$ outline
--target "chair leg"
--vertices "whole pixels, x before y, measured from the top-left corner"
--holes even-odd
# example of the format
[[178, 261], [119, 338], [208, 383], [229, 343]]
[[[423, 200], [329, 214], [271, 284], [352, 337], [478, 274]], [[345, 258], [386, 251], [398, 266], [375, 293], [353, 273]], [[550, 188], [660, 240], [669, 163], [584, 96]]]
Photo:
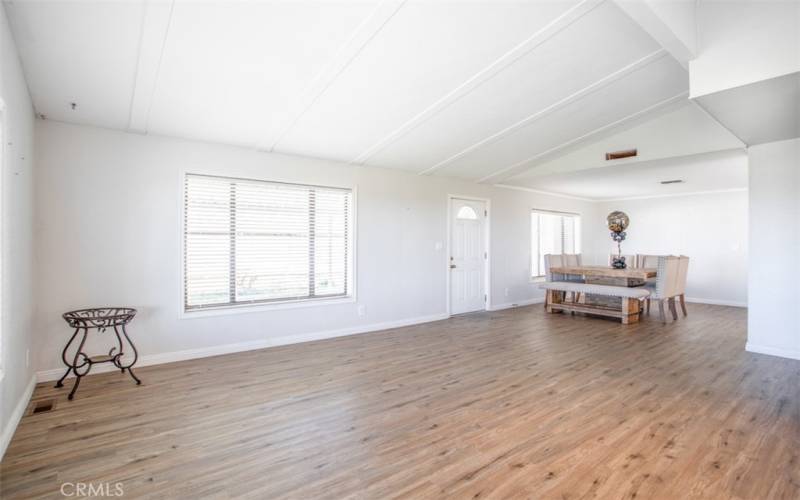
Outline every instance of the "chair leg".
[[646, 311], [647, 315], [650, 315], [650, 309], [651, 301], [648, 297], [646, 300]]
[[659, 299], [658, 303], [659, 305], [659, 318], [663, 324], [666, 324], [666, 319], [664, 307], [664, 299]]
[[686, 295], [682, 294], [679, 296], [681, 308], [684, 316], [684, 317], [688, 316], [685, 300], [685, 296]]
[[678, 316], [676, 308], [675, 299], [676, 298], [672, 297], [668, 299], [669, 308], [673, 318], [673, 320], [677, 320]]

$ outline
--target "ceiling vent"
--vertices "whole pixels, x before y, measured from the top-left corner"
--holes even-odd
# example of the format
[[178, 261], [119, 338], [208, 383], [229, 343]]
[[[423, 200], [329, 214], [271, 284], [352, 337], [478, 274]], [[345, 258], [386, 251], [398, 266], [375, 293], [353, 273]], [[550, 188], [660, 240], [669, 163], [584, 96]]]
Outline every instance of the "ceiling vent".
[[675, 184], [684, 183], [685, 181], [681, 179], [677, 179], [673, 180], [666, 180], [660, 181], [660, 184], [665, 185], [671, 184]]
[[637, 149], [632, 149], [628, 150], [623, 150], [614, 152], [606, 153], [606, 160], [615, 160], [624, 158], [633, 157], [637, 156]]

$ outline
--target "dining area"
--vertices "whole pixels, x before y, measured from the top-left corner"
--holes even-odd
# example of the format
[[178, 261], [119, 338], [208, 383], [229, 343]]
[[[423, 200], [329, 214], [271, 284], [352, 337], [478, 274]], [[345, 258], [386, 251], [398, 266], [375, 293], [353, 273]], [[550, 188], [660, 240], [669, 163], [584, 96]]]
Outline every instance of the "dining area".
[[617, 244], [617, 252], [609, 255], [608, 265], [586, 265], [581, 254], [544, 254], [545, 281], [539, 287], [545, 290], [545, 309], [550, 314], [566, 313], [619, 319], [622, 324], [635, 324], [651, 313], [651, 304], [655, 303], [658, 309], [658, 319], [663, 324], [667, 324], [669, 314], [674, 322], [679, 319], [678, 305], [684, 317], [688, 315], [685, 296], [690, 257], [681, 255], [622, 254], [621, 242], [625, 240], [629, 219], [625, 213], [616, 211], [606, 217], [612, 240]]

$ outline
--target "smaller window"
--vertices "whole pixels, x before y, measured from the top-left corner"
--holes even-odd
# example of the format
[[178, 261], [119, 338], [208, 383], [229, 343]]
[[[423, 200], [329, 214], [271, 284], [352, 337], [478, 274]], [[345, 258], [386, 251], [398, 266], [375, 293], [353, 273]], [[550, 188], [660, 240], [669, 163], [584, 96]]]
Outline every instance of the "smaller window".
[[544, 262], [544, 254], [575, 254], [580, 253], [580, 215], [574, 214], [533, 210], [531, 214], [531, 278], [535, 279], [543, 277], [545, 273]]
[[456, 217], [457, 219], [470, 220], [477, 220], [478, 218], [476, 213], [472, 207], [466, 206], [462, 206], [459, 210]]

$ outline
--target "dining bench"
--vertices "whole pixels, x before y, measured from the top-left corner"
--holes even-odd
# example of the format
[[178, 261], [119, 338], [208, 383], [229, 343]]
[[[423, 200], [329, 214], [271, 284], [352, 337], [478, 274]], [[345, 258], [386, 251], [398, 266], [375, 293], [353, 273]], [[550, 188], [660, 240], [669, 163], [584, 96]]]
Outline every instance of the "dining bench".
[[[562, 311], [575, 312], [611, 317], [620, 318], [623, 324], [637, 323], [639, 319], [640, 309], [640, 300], [650, 296], [650, 290], [643, 287], [632, 287], [559, 281], [551, 281], [540, 284], [540, 288], [547, 290], [545, 306], [548, 312]], [[621, 308], [608, 307], [601, 305], [584, 303], [587, 294], [592, 295], [621, 298]], [[571, 292], [573, 297], [579, 297], [578, 301], [565, 301], [566, 292]]]

